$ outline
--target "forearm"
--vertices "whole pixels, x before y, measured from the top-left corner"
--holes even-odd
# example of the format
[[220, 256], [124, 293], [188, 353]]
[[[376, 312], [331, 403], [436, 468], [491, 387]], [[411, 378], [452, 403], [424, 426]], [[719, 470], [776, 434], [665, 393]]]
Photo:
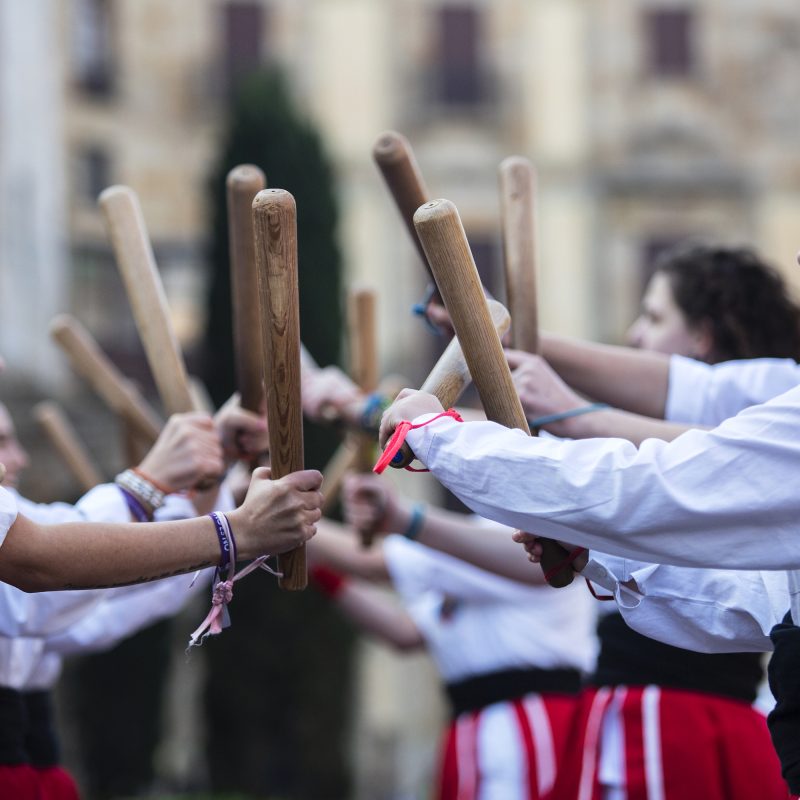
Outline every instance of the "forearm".
[[576, 416], [563, 421], [560, 435], [574, 439], [603, 438], [616, 438], [625, 439], [638, 446], [646, 439], [660, 439], [666, 441], [671, 441], [687, 431], [701, 426], [670, 422], [616, 409], [606, 409]]
[[[520, 547], [511, 540], [511, 529], [501, 529], [463, 514], [429, 506], [424, 509], [423, 521], [415, 538], [422, 544], [450, 555], [480, 568], [512, 580], [539, 586], [544, 582], [541, 570], [532, 568]], [[405, 503], [398, 510], [398, 527], [401, 533], [410, 526], [413, 505]]]
[[581, 393], [615, 407], [650, 417], [664, 418], [669, 378], [669, 357], [661, 354], [608, 345], [603, 345], [546, 333], [541, 338], [542, 355], [566, 383]]
[[800, 537], [797, 530], [797, 504], [793, 485], [775, 478], [793, 471], [796, 451], [791, 431], [797, 415], [795, 403], [772, 404], [747, 411], [712, 431], [690, 431], [671, 444], [649, 439], [638, 448], [617, 439], [574, 441], [536, 440], [492, 423], [457, 423], [442, 419], [409, 432], [407, 441], [416, 454], [441, 482], [478, 514], [502, 523], [576, 545], [650, 562], [694, 566], [714, 565], [735, 569], [783, 569], [800, 567]]
[[307, 545], [310, 558], [317, 563], [321, 563], [335, 571], [345, 575], [371, 581], [388, 581], [389, 575], [380, 544], [367, 549], [363, 547], [360, 540], [349, 527], [325, 518], [318, 524], [316, 536]]
[[397, 649], [405, 651], [423, 647], [424, 641], [416, 625], [410, 615], [390, 601], [386, 596], [374, 587], [359, 582], [349, 581], [344, 585], [335, 598], [336, 605], [347, 617], [363, 631], [377, 638], [384, 643]]
[[20, 515], [9, 531], [0, 551], [0, 579], [25, 591], [40, 591], [85, 588], [103, 588], [153, 580], [219, 564], [220, 550], [213, 523], [209, 518], [147, 524], [66, 523], [42, 527]]

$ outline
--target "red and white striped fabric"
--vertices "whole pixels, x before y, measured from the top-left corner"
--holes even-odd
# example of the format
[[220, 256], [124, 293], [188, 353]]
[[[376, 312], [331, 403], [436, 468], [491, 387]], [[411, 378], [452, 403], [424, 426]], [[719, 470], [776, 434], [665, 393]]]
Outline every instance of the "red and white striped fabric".
[[535, 693], [516, 700], [493, 704], [479, 710], [462, 714], [451, 723], [446, 733], [441, 756], [437, 800], [542, 800], [549, 798], [559, 767], [559, 754], [563, 754], [578, 701], [573, 696]]
[[[655, 687], [621, 687], [586, 690], [581, 696], [551, 800], [755, 800], [787, 800], [790, 796], [780, 773], [780, 766], [769, 737], [764, 716], [745, 702], [695, 692]], [[608, 768], [609, 760], [618, 762], [617, 767]]]

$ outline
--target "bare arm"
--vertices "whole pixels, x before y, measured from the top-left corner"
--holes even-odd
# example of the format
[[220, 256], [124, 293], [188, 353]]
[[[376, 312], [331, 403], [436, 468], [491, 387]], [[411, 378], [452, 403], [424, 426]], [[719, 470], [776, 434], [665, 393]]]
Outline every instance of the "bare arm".
[[[0, 550], [0, 580], [27, 591], [107, 587], [148, 581], [217, 564], [221, 557], [213, 522], [206, 517], [172, 522], [111, 524], [70, 523], [48, 526], [38, 525], [20, 515], [10, 527]], [[322, 475], [315, 471], [296, 472], [276, 481], [269, 480], [269, 470], [255, 470], [248, 494], [243, 505], [228, 515], [237, 542], [239, 558], [253, 558], [263, 553], [278, 553], [294, 548], [314, 534], [322, 498], [318, 490]]]
[[[506, 350], [506, 356], [513, 371], [513, 380], [528, 419], [533, 420], [578, 411], [587, 407], [587, 401], [570, 388], [554, 370], [551, 365], [540, 356], [516, 350]], [[637, 446], [646, 439], [654, 438], [670, 441], [690, 429], [700, 427], [670, 422], [616, 409], [601, 409], [566, 417], [541, 425], [545, 430], [558, 436], [576, 439], [603, 437], [627, 439]]]
[[360, 538], [351, 527], [323, 518], [318, 525], [317, 535], [307, 550], [311, 564], [323, 564], [333, 570], [344, 575], [374, 582], [389, 582], [389, 573], [381, 547], [366, 549], [362, 546]]
[[647, 416], [663, 419], [666, 405], [669, 375], [669, 356], [623, 347], [598, 344], [551, 334], [542, 334], [540, 338], [542, 354], [564, 381], [581, 393], [615, 407]]
[[[462, 514], [426, 505], [415, 538], [423, 544], [506, 578], [534, 585], [542, 585], [544, 581], [541, 571], [531, 570], [511, 538], [511, 531], [498, 528], [490, 523]], [[372, 475], [352, 475], [346, 480], [344, 495], [346, 517], [356, 527], [374, 525], [379, 532], [406, 532], [411, 524], [415, 505], [410, 501], [397, 495], [382, 478]]]
[[418, 628], [409, 614], [389, 600], [379, 589], [359, 580], [347, 582], [335, 597], [335, 604], [347, 617], [363, 631], [377, 638], [386, 644], [400, 651], [418, 650], [424, 647], [425, 642]]

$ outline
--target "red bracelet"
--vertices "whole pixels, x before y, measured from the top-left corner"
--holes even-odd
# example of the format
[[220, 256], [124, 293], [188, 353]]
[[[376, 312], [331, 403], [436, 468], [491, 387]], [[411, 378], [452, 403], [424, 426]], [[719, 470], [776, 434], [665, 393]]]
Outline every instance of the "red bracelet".
[[309, 572], [309, 576], [323, 593], [332, 598], [338, 596], [347, 584], [347, 580], [343, 575], [324, 565], [320, 565], [312, 568]]
[[145, 473], [138, 467], [132, 467], [131, 471], [138, 475], [139, 477], [148, 482], [165, 495], [175, 493], [175, 489], [168, 486], [157, 481]]
[[[415, 425], [405, 419], [398, 424], [373, 470], [377, 474], [381, 474], [389, 465], [402, 446], [409, 431], [423, 427], [440, 418], [445, 417], [450, 417], [454, 419], [458, 422], [464, 422], [460, 415], [453, 407], [436, 415], [425, 422]], [[410, 471], [428, 471], [405, 467]]]

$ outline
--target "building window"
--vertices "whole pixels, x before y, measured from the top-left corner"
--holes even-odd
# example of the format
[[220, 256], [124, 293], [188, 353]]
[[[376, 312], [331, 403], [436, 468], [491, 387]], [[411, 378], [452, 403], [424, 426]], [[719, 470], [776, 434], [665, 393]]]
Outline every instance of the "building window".
[[485, 99], [485, 84], [480, 51], [481, 21], [478, 9], [469, 5], [447, 5], [437, 11], [436, 79], [435, 88], [436, 100], [443, 105], [464, 106], [479, 104]]
[[645, 15], [645, 26], [647, 65], [650, 74], [657, 77], [672, 78], [685, 77], [692, 73], [695, 63], [693, 44], [694, 15], [690, 9], [676, 8], [661, 8], [647, 11]]
[[106, 188], [112, 184], [111, 167], [111, 161], [107, 151], [102, 146], [87, 146], [77, 155], [75, 182], [78, 196], [88, 205], [94, 206], [100, 193]]
[[73, 45], [72, 49], [75, 80], [80, 89], [91, 95], [102, 97], [110, 95], [114, 88], [113, 35], [111, 4], [110, 0], [76, 0], [73, 22]]
[[233, 2], [224, 6], [224, 63], [223, 67], [228, 91], [232, 91], [243, 77], [259, 68], [263, 62], [262, 54], [263, 34], [265, 23], [265, 8], [257, 2]]

